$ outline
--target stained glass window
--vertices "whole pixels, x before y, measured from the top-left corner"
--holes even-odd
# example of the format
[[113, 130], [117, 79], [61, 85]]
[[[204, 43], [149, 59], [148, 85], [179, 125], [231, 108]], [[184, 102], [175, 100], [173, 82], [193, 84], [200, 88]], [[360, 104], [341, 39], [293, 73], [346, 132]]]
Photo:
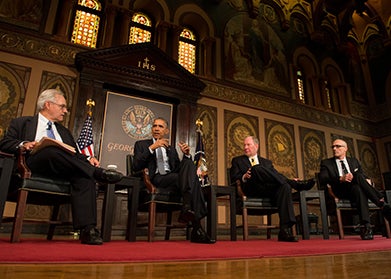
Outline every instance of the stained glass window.
[[132, 23], [131, 23], [129, 39], [129, 44], [134, 44], [138, 43], [149, 42], [151, 41], [152, 29], [152, 22], [150, 18], [146, 15], [141, 13], [135, 13], [132, 18]]
[[301, 70], [297, 70], [297, 81], [298, 91], [299, 99], [301, 103], [305, 103], [306, 102], [305, 98], [304, 83], [304, 79]]
[[97, 41], [98, 35], [100, 18], [99, 13], [102, 9], [101, 2], [94, 0], [78, 0], [78, 6], [76, 10], [71, 41], [71, 42], [93, 48], [96, 48]]
[[194, 74], [195, 73], [196, 59], [196, 42], [197, 44], [195, 33], [190, 30], [186, 28], [184, 28], [180, 35], [179, 41], [178, 60], [180, 65], [187, 69], [190, 72]]

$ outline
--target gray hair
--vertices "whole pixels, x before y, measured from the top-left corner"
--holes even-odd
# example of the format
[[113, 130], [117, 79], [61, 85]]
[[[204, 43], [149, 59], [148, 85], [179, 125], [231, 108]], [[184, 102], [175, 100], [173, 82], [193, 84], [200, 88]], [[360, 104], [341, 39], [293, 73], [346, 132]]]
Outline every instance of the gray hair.
[[248, 136], [245, 138], [252, 138], [252, 139], [255, 145], [256, 143], [258, 146], [259, 142], [259, 139], [257, 137], [253, 136]]
[[56, 103], [56, 96], [59, 95], [64, 96], [64, 93], [57, 89], [48, 89], [46, 90], [45, 90], [39, 95], [37, 103], [37, 109], [40, 111], [42, 111], [46, 102], [48, 101]]

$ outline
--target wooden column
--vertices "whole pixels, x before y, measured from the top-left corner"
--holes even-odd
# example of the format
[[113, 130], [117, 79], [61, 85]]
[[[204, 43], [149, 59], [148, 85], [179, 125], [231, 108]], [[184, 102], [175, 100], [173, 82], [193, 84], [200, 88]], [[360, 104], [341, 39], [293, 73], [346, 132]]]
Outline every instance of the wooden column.
[[106, 19], [105, 26], [105, 30], [104, 37], [102, 45], [104, 47], [108, 47], [112, 46], [113, 35], [114, 31], [115, 24], [115, 20], [117, 13], [117, 8], [114, 6], [108, 6], [105, 11]]
[[179, 37], [181, 33], [183, 30], [183, 28], [179, 26], [174, 26], [173, 30], [172, 45], [172, 58], [177, 61], [179, 61], [179, 57], [178, 53], [179, 49]]
[[204, 39], [203, 38], [202, 45], [203, 46], [202, 53], [202, 68], [203, 74], [207, 77], [213, 77], [213, 46], [215, 42], [214, 38], [209, 37]]
[[171, 25], [170, 23], [162, 21], [163, 22], [160, 22], [157, 28], [157, 34], [158, 32], [157, 39], [157, 46], [162, 50], [165, 52], [167, 51], [167, 41], [168, 31]]
[[69, 40], [68, 37], [68, 32], [72, 32], [73, 26], [70, 21], [72, 17], [71, 18], [71, 14], [73, 10], [73, 1], [71, 0], [62, 0], [64, 1], [60, 1], [60, 2], [59, 10], [63, 11], [58, 15], [57, 24], [57, 28], [55, 34], [56, 38], [61, 41], [65, 42]]
[[324, 104], [323, 95], [325, 95], [323, 90], [320, 86], [320, 82], [318, 77], [317, 76], [313, 76], [308, 79], [308, 81], [311, 85], [311, 89], [313, 98], [313, 105], [316, 107], [321, 108], [323, 105]]
[[120, 31], [120, 43], [121, 45], [125, 45], [129, 44], [129, 30], [132, 14], [132, 12], [127, 10], [122, 10], [122, 19]]

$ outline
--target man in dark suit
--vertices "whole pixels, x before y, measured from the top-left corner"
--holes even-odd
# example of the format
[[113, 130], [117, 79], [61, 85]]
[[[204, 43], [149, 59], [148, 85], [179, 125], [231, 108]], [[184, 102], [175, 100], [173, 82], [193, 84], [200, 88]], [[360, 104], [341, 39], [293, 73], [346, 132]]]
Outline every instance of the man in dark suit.
[[[96, 191], [95, 180], [106, 183], [114, 183], [119, 181], [122, 177], [121, 173], [111, 170], [100, 169], [98, 160], [94, 157], [88, 158], [84, 155], [79, 153], [74, 139], [69, 130], [58, 122], [62, 122], [67, 111], [66, 100], [63, 93], [55, 89], [49, 89], [44, 91], [40, 94], [37, 102], [38, 114], [34, 116], [26, 116], [13, 119], [4, 137], [0, 142], [0, 150], [7, 153], [16, 154], [19, 148], [23, 148], [27, 151], [26, 162], [33, 173], [67, 179], [72, 183], [71, 196], [71, 200], [73, 224], [74, 228], [81, 230], [80, 239], [83, 244], [99, 245], [103, 243], [99, 232], [96, 227], [97, 220], [96, 207]], [[39, 140], [44, 136], [53, 137], [58, 141], [65, 143], [75, 148], [76, 153], [72, 154], [56, 146], [52, 146], [46, 147], [33, 154], [30, 153], [36, 145]], [[18, 189], [10, 189], [10, 191], [15, 191]]]
[[200, 220], [205, 217], [207, 212], [203, 195], [198, 177], [196, 174], [196, 168], [194, 163], [191, 158], [189, 146], [181, 141], [178, 145], [184, 155], [181, 161], [175, 147], [169, 145], [169, 141], [166, 137], [169, 133], [168, 122], [162, 118], [156, 118], [153, 123], [152, 130], [152, 139], [142, 140], [136, 142], [134, 146], [134, 157], [133, 168], [135, 172], [148, 168], [151, 181], [157, 188], [174, 191], [180, 191], [183, 198], [183, 207], [178, 221], [185, 223], [191, 222], [193, 227], [191, 237], [191, 242], [211, 244], [216, 240], [211, 240], [205, 232], [200, 224]]
[[297, 242], [298, 238], [292, 235], [292, 227], [296, 222], [293, 205], [292, 196], [292, 188], [299, 190], [303, 188], [310, 189], [314, 184], [314, 180], [306, 181], [290, 180], [276, 170], [270, 160], [258, 156], [259, 140], [253, 136], [249, 136], [244, 139], [244, 155], [233, 158], [231, 163], [230, 176], [232, 182], [240, 181], [244, 194], [249, 197], [269, 197], [273, 199], [279, 209], [280, 229], [278, 236], [278, 241]]
[[337, 139], [332, 143], [333, 157], [321, 161], [320, 167], [319, 180], [321, 185], [330, 185], [333, 192], [338, 198], [345, 198], [351, 200], [352, 204], [355, 204], [359, 213], [360, 221], [360, 235], [363, 240], [373, 240], [373, 234], [370, 223], [368, 199], [383, 209], [383, 213], [386, 218], [391, 221], [391, 209], [389, 205], [385, 203], [384, 195], [374, 187], [373, 187], [369, 178], [364, 174], [360, 162], [355, 158], [345, 156], [348, 149], [347, 144], [343, 139]]

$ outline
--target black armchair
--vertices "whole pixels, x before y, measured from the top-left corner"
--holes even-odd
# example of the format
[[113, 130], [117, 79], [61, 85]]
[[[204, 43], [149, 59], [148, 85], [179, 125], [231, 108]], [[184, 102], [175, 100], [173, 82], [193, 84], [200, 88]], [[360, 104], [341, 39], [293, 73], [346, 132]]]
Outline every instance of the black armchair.
[[[318, 179], [317, 184], [320, 190], [324, 191], [325, 195], [326, 204], [327, 210], [328, 215], [336, 217], [337, 225], [338, 229], [339, 239], [344, 239], [344, 229], [351, 228], [355, 228], [355, 225], [347, 225], [343, 223], [342, 212], [349, 211], [353, 213], [357, 213], [356, 207], [347, 199], [339, 199], [334, 193], [331, 186], [327, 184], [325, 185], [321, 185], [317, 173], [316, 178]], [[368, 200], [369, 210], [378, 213], [380, 223], [384, 224], [384, 234], [387, 238], [391, 238], [390, 227], [389, 222], [382, 215], [382, 210], [372, 202], [373, 201]], [[391, 197], [391, 191], [385, 191], [385, 197]]]
[[[276, 224], [272, 224], [272, 215], [278, 213], [278, 207], [272, 204], [272, 200], [269, 198], [250, 198], [245, 195], [242, 189], [241, 184], [239, 180], [232, 182], [230, 180], [230, 169], [227, 169], [227, 175], [230, 186], [236, 188], [236, 215], [242, 215], [242, 225], [236, 227], [239, 228], [243, 228], [243, 240], [248, 240], [249, 229], [266, 229], [267, 233], [267, 239], [271, 239], [271, 230], [280, 227]], [[252, 215], [259, 216], [266, 216], [267, 218], [266, 224], [249, 225], [248, 220], [248, 216]]]
[[[135, 173], [132, 168], [133, 160], [133, 155], [127, 155], [126, 159], [127, 171], [127, 175], [139, 177], [143, 182], [144, 187], [141, 188], [139, 194], [139, 201], [138, 212], [148, 212], [148, 222], [137, 224], [137, 227], [148, 227], [148, 241], [152, 242], [155, 236], [155, 232], [158, 227], [162, 227], [165, 228], [165, 240], [169, 240], [170, 236], [171, 230], [176, 228], [181, 229], [186, 229], [186, 236], [189, 240], [189, 226], [185, 224], [176, 223], [172, 221], [173, 212], [182, 210], [182, 198], [179, 192], [164, 191], [159, 189], [150, 182], [148, 170], [147, 168], [138, 173]], [[157, 213], [166, 213], [166, 220], [165, 225], [161, 226], [156, 223]]]
[[[49, 230], [46, 239], [51, 240], [54, 234], [55, 226], [59, 224], [70, 224], [69, 221], [62, 222], [57, 220], [59, 213], [60, 205], [70, 203], [70, 185], [69, 181], [40, 176], [33, 174], [27, 166], [25, 160], [25, 150], [21, 148], [16, 159], [17, 168], [10, 179], [8, 179], [8, 186], [2, 179], [0, 200], [2, 221], [9, 221], [13, 222], [13, 226], [11, 236], [11, 242], [19, 242], [21, 235], [24, 221], [38, 223], [45, 223], [49, 224]], [[53, 206], [50, 220], [40, 220], [34, 219], [24, 220], [24, 217], [27, 204], [46, 205]], [[16, 202], [16, 209], [14, 217], [8, 218], [3, 218], [4, 205], [6, 201]], [[4, 173], [4, 166], [2, 170], [2, 176]], [[14, 164], [14, 159], [11, 163]], [[11, 189], [18, 189], [14, 191]], [[18, 185], [13, 185], [15, 183]]]

